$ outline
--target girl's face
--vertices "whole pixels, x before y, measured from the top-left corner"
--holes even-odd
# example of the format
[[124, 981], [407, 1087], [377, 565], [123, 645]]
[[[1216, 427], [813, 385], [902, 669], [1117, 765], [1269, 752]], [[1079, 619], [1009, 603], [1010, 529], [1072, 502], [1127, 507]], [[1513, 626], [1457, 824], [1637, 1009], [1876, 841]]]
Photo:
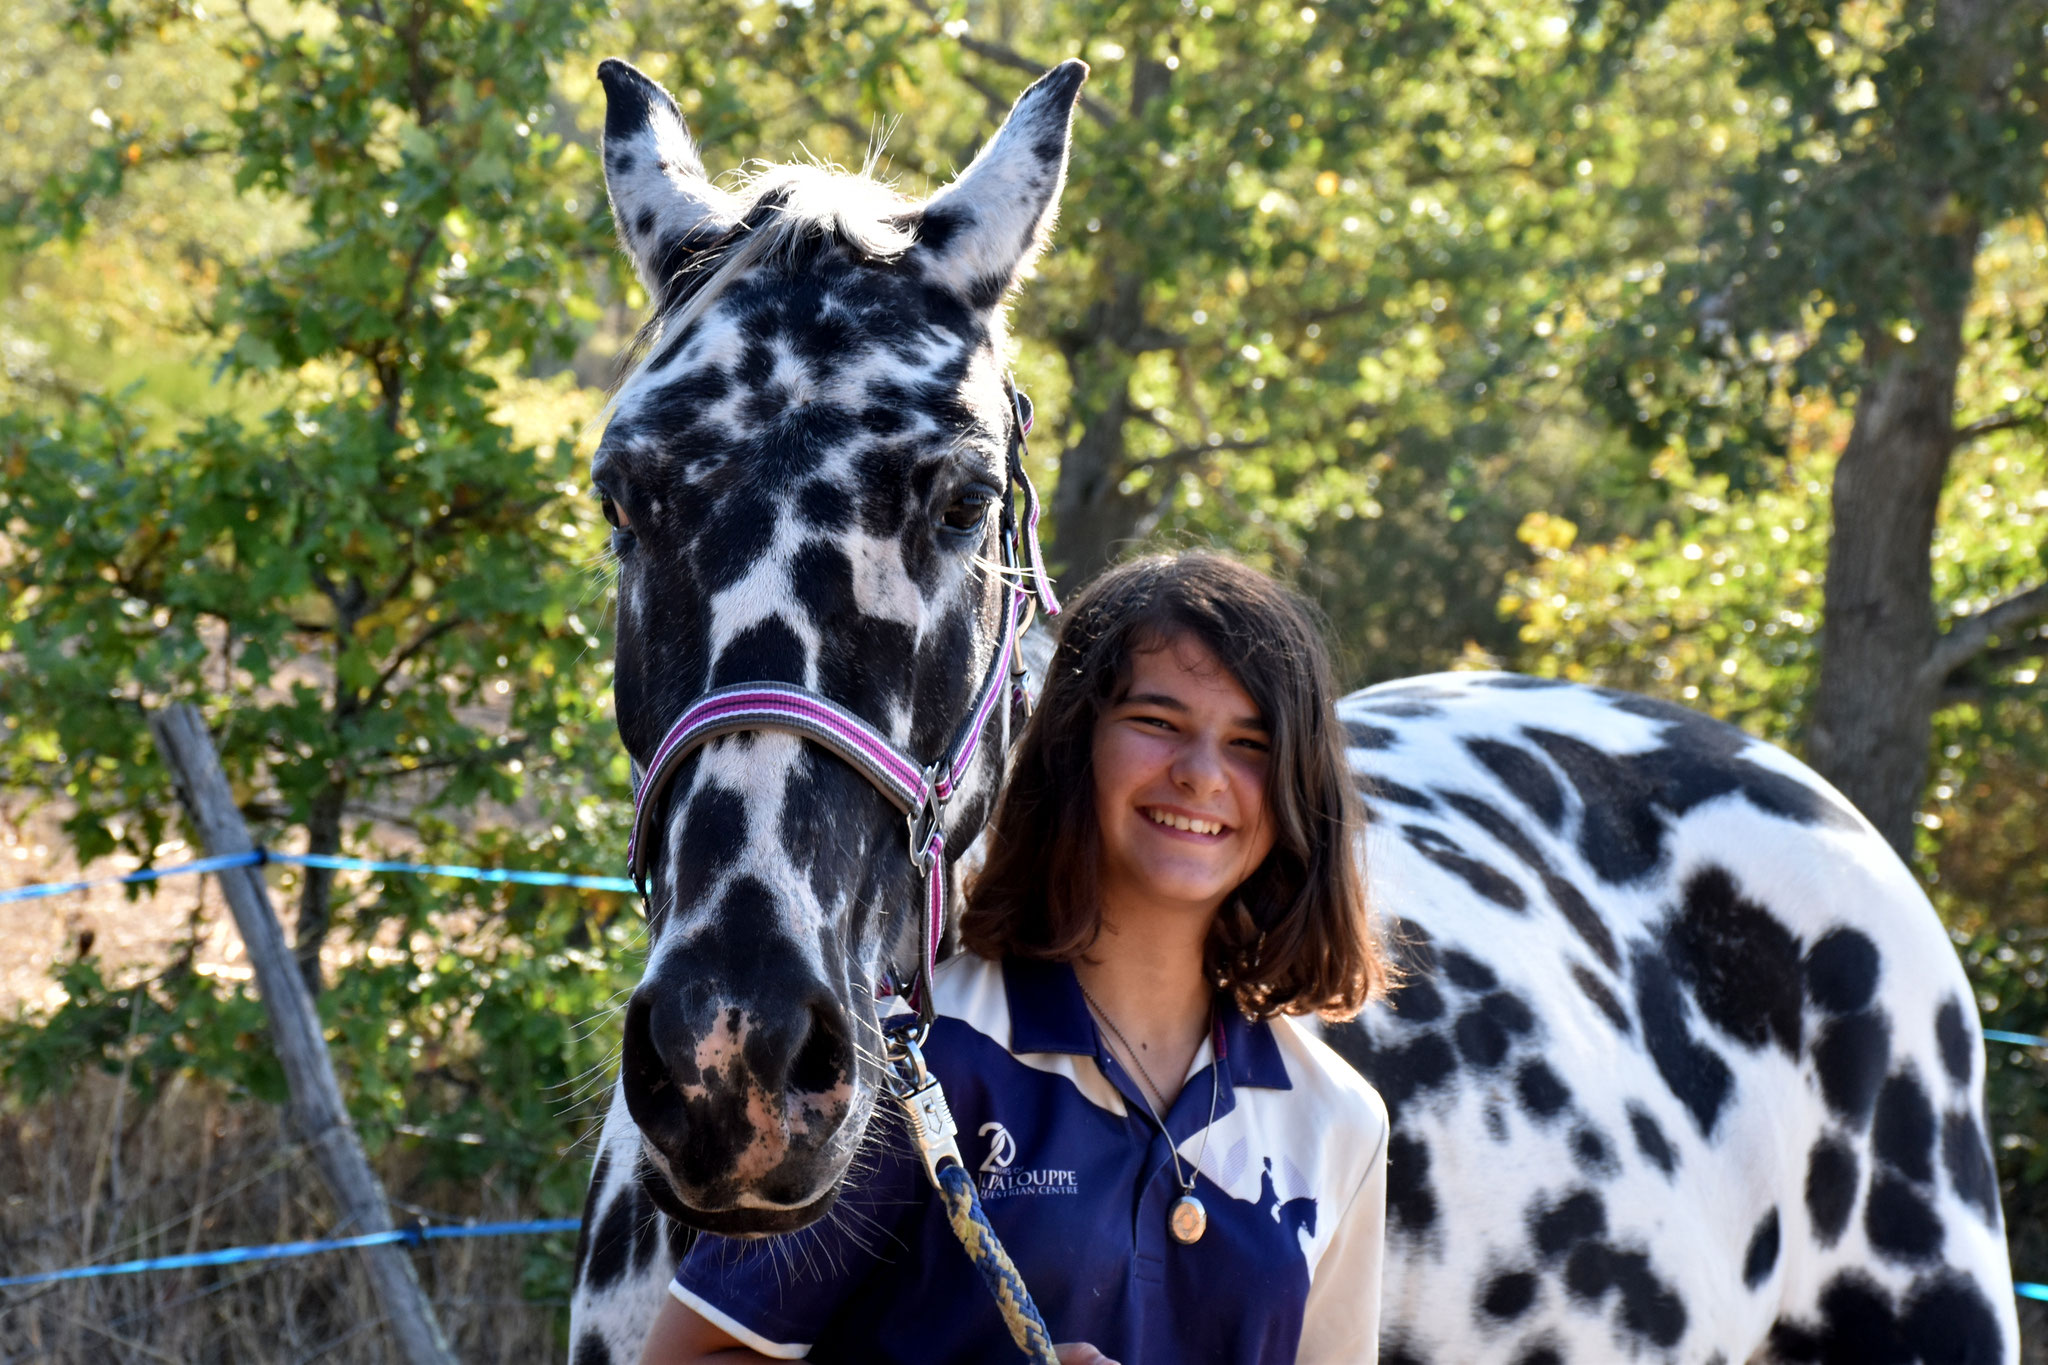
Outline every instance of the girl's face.
[[1161, 647], [1135, 654], [1128, 688], [1098, 717], [1093, 738], [1093, 769], [1102, 853], [1100, 896], [1106, 915], [1148, 907], [1211, 915], [1262, 862], [1275, 842], [1264, 801], [1270, 750], [1265, 721], [1251, 697], [1205, 645], [1184, 635]]

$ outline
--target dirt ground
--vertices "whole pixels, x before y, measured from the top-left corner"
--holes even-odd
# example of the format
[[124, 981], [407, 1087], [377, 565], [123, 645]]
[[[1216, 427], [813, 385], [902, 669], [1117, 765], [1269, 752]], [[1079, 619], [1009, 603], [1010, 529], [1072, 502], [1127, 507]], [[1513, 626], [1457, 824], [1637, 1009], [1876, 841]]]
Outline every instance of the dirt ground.
[[[112, 974], [132, 964], [165, 962], [196, 924], [199, 941], [194, 963], [201, 972], [246, 979], [250, 969], [216, 883], [209, 877], [183, 877], [142, 885], [133, 899], [127, 887], [109, 886], [52, 897], [0, 903], [0, 1018], [14, 1017], [24, 1009], [53, 1008], [63, 996], [49, 975], [53, 966], [78, 956], [87, 944]], [[60, 829], [62, 813], [47, 807], [23, 819], [0, 813], [0, 890], [38, 883], [121, 875], [140, 865], [133, 857], [109, 857], [80, 870]], [[156, 850], [160, 866], [201, 856], [178, 840]], [[278, 897], [280, 913], [289, 916], [291, 906]]]

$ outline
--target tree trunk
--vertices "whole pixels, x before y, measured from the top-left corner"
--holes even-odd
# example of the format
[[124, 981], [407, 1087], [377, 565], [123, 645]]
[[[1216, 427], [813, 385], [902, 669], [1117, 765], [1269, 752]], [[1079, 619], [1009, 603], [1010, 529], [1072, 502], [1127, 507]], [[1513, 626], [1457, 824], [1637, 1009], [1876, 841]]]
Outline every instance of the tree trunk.
[[1128, 474], [1125, 426], [1130, 414], [1130, 359], [1108, 342], [1099, 342], [1068, 358], [1071, 400], [1081, 427], [1081, 436], [1062, 451], [1058, 478], [1051, 498], [1054, 534], [1048, 547], [1050, 564], [1065, 593], [1079, 588], [1107, 567], [1127, 547], [1143, 515], [1146, 499], [1121, 489]]
[[[294, 954], [309, 995], [317, 998], [323, 987], [320, 954], [330, 922], [333, 870], [306, 866], [302, 885], [294, 937]], [[342, 779], [332, 779], [315, 797], [308, 816], [308, 853], [331, 856], [339, 853], [347, 787]]]
[[[1910, 346], [1892, 342], [1858, 399], [1854, 423], [1834, 476], [1818, 691], [1807, 749], [1812, 765], [1858, 807], [1902, 857], [1911, 855], [1915, 813], [1924, 787], [1940, 680], [1923, 676], [1938, 635], [1930, 559], [1938, 505], [1954, 444], [1953, 403], [1961, 351], [1961, 301], [1955, 307], [1922, 319], [1925, 329]], [[1965, 242], [1948, 244], [1966, 262], [1974, 253], [1974, 230]]]
[[[1903, 858], [1912, 854], [1915, 817], [1925, 787], [1934, 712], [1945, 680], [1934, 664], [1938, 632], [1930, 561], [1939, 501], [1956, 440], [1954, 404], [1981, 223], [1959, 212], [1948, 166], [1933, 166], [1919, 190], [1923, 216], [1897, 226], [1916, 245], [1916, 337], [1904, 343], [1877, 325], [1865, 328], [1867, 379], [1857, 400], [1854, 422], [1835, 474], [1818, 687], [1807, 755], [1814, 767], [1856, 804]], [[1934, 17], [1948, 69], [1938, 75], [1966, 100], [1994, 98], [2002, 7], [1993, 0], [1943, 0]]]
[[[1053, 526], [1048, 560], [1066, 592], [1084, 585], [1150, 532], [1171, 488], [1125, 489], [1132, 472], [1125, 427], [1132, 416], [1131, 380], [1137, 355], [1162, 343], [1146, 326], [1146, 271], [1116, 257], [1114, 238], [1105, 238], [1100, 248], [1107, 253], [1096, 270], [1095, 304], [1079, 329], [1061, 341], [1070, 383], [1070, 417], [1081, 427], [1081, 437], [1061, 453], [1059, 476], [1052, 495]], [[1161, 61], [1140, 57], [1134, 66], [1128, 116], [1134, 121], [1171, 87], [1172, 69]]]

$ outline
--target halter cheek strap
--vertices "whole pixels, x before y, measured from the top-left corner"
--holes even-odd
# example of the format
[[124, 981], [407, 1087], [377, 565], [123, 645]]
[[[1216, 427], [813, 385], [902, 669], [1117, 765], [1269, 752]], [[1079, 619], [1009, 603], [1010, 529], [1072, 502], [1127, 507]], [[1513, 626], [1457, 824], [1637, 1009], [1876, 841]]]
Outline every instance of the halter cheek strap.
[[[781, 682], [744, 682], [710, 691], [689, 706], [668, 731], [636, 785], [634, 822], [628, 849], [629, 873], [645, 898], [663, 797], [683, 759], [716, 737], [739, 732], [782, 731], [812, 741], [854, 767], [907, 816], [909, 859], [922, 880], [925, 917], [920, 964], [909, 992], [922, 1013], [930, 1013], [929, 982], [945, 924], [947, 876], [945, 806], [965, 778], [1007, 682], [1013, 703], [1024, 697], [1027, 677], [1018, 642], [1036, 608], [1056, 616], [1060, 609], [1044, 568], [1037, 530], [1041, 506], [1022, 461], [1033, 415], [1029, 400], [1006, 379], [1015, 414], [999, 533], [1002, 583], [1001, 638], [986, 675], [944, 755], [923, 765], [864, 719], [814, 691]], [[1014, 491], [1022, 486], [1025, 514], [1020, 528], [1015, 514]]]

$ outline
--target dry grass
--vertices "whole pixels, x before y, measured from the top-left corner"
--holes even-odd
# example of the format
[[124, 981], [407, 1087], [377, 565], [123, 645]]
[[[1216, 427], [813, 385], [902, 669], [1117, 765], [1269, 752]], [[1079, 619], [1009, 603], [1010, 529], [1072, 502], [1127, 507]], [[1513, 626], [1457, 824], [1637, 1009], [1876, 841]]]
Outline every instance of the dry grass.
[[[6, 1274], [338, 1234], [320, 1180], [273, 1109], [183, 1081], [146, 1105], [110, 1077], [94, 1075], [64, 1097], [0, 1112], [0, 1261]], [[0, 1365], [22, 1362], [260, 1362], [382, 1365], [396, 1355], [356, 1252], [336, 1252], [277, 1262], [122, 1276], [0, 1292]], [[538, 1268], [538, 1280], [565, 1283], [570, 1239], [559, 1236], [442, 1240], [415, 1254], [415, 1261], [460, 1359], [473, 1365], [558, 1358], [566, 1304], [522, 1296], [522, 1283]], [[378, 1165], [395, 1202], [440, 1222], [532, 1217], [497, 1191], [420, 1188], [402, 1151], [392, 1151]]]

